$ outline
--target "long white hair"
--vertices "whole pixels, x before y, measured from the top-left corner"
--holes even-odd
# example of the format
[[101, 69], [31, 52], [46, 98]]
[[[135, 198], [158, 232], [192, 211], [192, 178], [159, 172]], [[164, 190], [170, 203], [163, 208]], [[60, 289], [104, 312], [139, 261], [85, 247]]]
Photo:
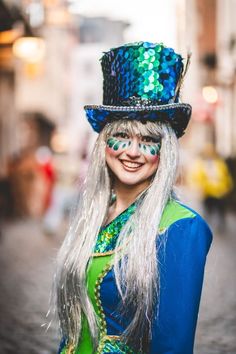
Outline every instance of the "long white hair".
[[161, 137], [161, 145], [159, 166], [147, 191], [139, 200], [136, 210], [122, 229], [119, 236], [114, 256], [114, 269], [116, 284], [122, 300], [123, 308], [132, 310], [132, 320], [123, 336], [123, 340], [129, 343], [133, 337], [138, 338], [144, 333], [150, 334], [154, 306], [158, 306], [159, 288], [159, 277], [157, 253], [157, 246], [158, 228], [165, 205], [172, 196], [173, 188], [176, 176], [178, 161], [178, 144], [176, 136], [172, 128], [166, 123], [140, 122], [123, 119], [106, 125], [98, 137], [92, 155], [83, 194], [78, 206], [77, 214], [69, 228], [67, 235], [58, 254], [54, 286], [54, 299], [62, 333], [69, 343], [76, 346], [80, 340], [82, 314], [86, 316], [95, 349], [98, 343], [98, 326], [95, 312], [87, 293], [86, 278], [86, 271], [94, 249], [99, 231], [106, 221], [111, 199], [112, 178], [106, 165], [105, 152], [106, 141], [108, 137], [118, 131], [127, 131], [132, 134], [152, 135]]

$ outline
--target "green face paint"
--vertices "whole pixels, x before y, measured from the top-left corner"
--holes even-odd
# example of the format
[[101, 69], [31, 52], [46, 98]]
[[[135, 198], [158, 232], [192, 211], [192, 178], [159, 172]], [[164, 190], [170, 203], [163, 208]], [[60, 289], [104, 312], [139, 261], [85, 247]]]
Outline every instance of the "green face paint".
[[122, 140], [115, 137], [110, 137], [112, 138], [108, 138], [107, 142], [107, 146], [115, 151], [126, 149], [131, 145], [131, 140], [126, 140], [122, 139]]
[[151, 144], [139, 143], [139, 148], [142, 153], [145, 154], [156, 156], [159, 154], [161, 146], [161, 143]]
[[[125, 138], [121, 137], [121, 138], [113, 136], [107, 139], [107, 146], [116, 152], [120, 150], [124, 150], [130, 147], [132, 143], [132, 138]], [[138, 144], [140, 152], [146, 155], [156, 156], [160, 153], [161, 144], [160, 142], [154, 143], [156, 142], [153, 142], [151, 137], [148, 137], [150, 141], [146, 142], [139, 142]], [[147, 139], [147, 137], [143, 137], [145, 138], [142, 139]]]

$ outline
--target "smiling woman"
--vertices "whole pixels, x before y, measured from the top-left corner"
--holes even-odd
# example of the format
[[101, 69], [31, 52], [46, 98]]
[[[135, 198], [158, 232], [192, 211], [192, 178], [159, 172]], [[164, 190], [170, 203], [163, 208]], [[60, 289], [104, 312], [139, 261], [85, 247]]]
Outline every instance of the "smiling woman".
[[184, 69], [182, 57], [162, 44], [139, 42], [115, 48], [104, 54], [101, 60], [104, 77], [104, 105], [85, 107], [87, 117], [95, 131], [99, 132], [92, 156], [81, 204], [58, 255], [54, 289], [54, 295], [62, 336], [59, 353], [90, 354], [108, 353], [119, 354], [131, 353], [162, 354], [192, 354], [206, 257], [211, 243], [211, 232], [203, 219], [196, 213], [178, 201], [173, 190], [178, 168], [178, 137], [183, 135], [191, 114], [191, 105], [180, 103], [179, 96], [188, 61]]
[[113, 184], [113, 188], [117, 190], [117, 184], [124, 187], [127, 186], [136, 186], [137, 190], [144, 189], [150, 184], [151, 179], [157, 170], [159, 161], [159, 154], [161, 145], [160, 140], [161, 140], [160, 127], [155, 123], [149, 122], [143, 125], [140, 121], [131, 122], [128, 120], [123, 120], [112, 123], [108, 128], [106, 143], [106, 161], [110, 171], [112, 171]]

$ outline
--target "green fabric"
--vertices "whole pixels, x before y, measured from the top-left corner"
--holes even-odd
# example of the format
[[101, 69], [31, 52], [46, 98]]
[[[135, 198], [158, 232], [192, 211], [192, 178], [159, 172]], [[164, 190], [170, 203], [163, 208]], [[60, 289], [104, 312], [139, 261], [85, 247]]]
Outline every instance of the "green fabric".
[[177, 221], [186, 218], [192, 218], [196, 216], [193, 212], [182, 205], [177, 201], [172, 199], [167, 204], [163, 212], [159, 227], [160, 232], [162, 232], [166, 229], [172, 224]]
[[[99, 276], [103, 271], [106, 266], [111, 262], [112, 255], [108, 255], [104, 256], [98, 257], [93, 257], [90, 263], [87, 273], [87, 280], [88, 294], [96, 313], [98, 317], [100, 317], [99, 308], [96, 301], [95, 294], [96, 281], [98, 280]], [[90, 335], [88, 323], [85, 317], [83, 319], [81, 338], [80, 342], [76, 350], [76, 354], [92, 354], [93, 352], [92, 340]]]

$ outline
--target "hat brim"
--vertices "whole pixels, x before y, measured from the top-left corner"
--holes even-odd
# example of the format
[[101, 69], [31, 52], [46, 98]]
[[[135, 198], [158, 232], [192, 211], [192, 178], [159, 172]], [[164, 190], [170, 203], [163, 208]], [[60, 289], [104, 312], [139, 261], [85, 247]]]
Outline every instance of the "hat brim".
[[184, 133], [190, 119], [192, 109], [191, 105], [184, 103], [170, 103], [170, 104], [155, 106], [118, 106], [96, 105], [88, 105], [84, 107], [86, 114], [88, 120], [94, 130], [99, 133], [104, 127], [108, 123], [115, 120], [121, 119], [138, 120], [143, 122], [148, 121], [158, 122], [159, 121], [164, 122], [168, 122], [172, 127], [176, 133], [177, 137], [181, 137]]

